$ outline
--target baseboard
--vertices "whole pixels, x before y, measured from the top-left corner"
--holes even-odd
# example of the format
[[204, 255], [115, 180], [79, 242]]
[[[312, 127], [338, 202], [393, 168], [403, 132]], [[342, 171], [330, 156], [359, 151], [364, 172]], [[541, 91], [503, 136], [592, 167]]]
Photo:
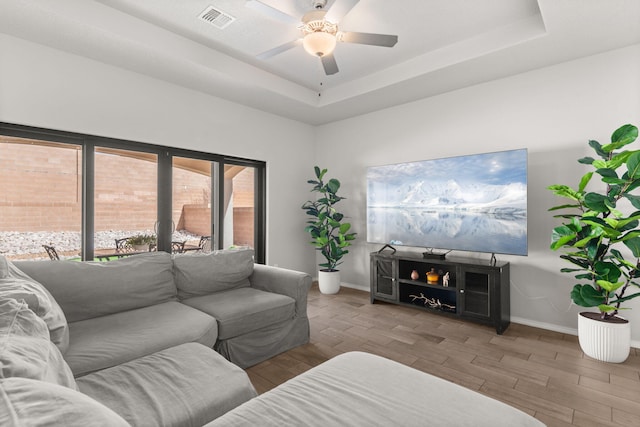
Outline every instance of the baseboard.
[[[347, 282], [340, 282], [341, 286], [344, 287], [358, 290], [368, 292], [370, 292], [370, 288], [371, 287], [362, 285], [349, 283]], [[311, 279], [313, 280], [311, 281], [317, 282], [319, 278], [315, 277]]]
[[344, 282], [341, 282], [341, 286], [348, 288], [359, 290], [363, 291], [370, 292], [370, 288], [369, 286], [365, 286], [367, 287], [361, 285]]
[[[567, 334], [577, 336], [578, 332], [576, 328], [571, 328], [538, 321], [517, 317], [511, 317], [511, 322], [524, 325], [538, 328]], [[631, 347], [636, 348], [640, 348], [640, 341], [635, 340], [631, 340]]]

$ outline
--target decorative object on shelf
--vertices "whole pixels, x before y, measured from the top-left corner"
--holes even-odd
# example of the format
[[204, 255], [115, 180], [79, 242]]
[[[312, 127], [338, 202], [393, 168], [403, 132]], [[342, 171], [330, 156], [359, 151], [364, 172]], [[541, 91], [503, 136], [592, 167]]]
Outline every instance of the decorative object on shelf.
[[418, 280], [419, 276], [419, 272], [418, 274], [417, 270], [414, 270], [412, 271], [410, 276], [412, 280]]
[[[322, 293], [338, 293], [340, 286], [339, 270], [335, 268], [342, 263], [342, 258], [350, 251], [346, 249], [356, 237], [356, 233], [350, 232], [351, 224], [343, 221], [344, 215], [336, 210], [335, 205], [345, 198], [337, 195], [340, 185], [339, 180], [333, 178], [324, 183], [323, 179], [328, 170], [314, 166], [316, 180], [306, 181], [314, 186], [310, 191], [320, 193], [320, 199], [305, 202], [302, 208], [311, 219], [307, 221], [305, 229], [312, 237], [311, 243], [325, 258], [326, 262], [319, 264], [320, 271], [330, 273], [319, 275], [319, 288]], [[327, 276], [335, 277], [327, 283]], [[336, 280], [338, 284], [336, 289]]]
[[450, 274], [449, 272], [446, 272], [443, 277], [443, 287], [447, 287], [449, 286]]
[[455, 311], [456, 309], [455, 305], [445, 304], [446, 303], [441, 303], [440, 299], [435, 298], [430, 298], [426, 297], [422, 292], [419, 296], [415, 295], [409, 295], [410, 298], [412, 298], [412, 302], [415, 302], [417, 300], [424, 300], [424, 305], [433, 308], [450, 310]]
[[431, 269], [426, 275], [427, 279], [427, 283], [432, 284], [437, 284], [439, 279], [439, 275], [435, 270], [435, 268], [431, 268]]
[[[637, 289], [640, 285], [636, 280], [640, 274], [640, 212], [636, 211], [628, 216], [617, 207], [619, 200], [624, 199], [636, 209], [640, 209], [640, 196], [631, 193], [640, 186], [640, 150], [619, 150], [638, 139], [638, 130], [636, 126], [626, 124], [614, 131], [611, 137], [611, 143], [604, 145], [592, 140], [588, 142], [599, 158], [585, 157], [578, 160], [582, 164], [592, 165], [593, 169], [582, 176], [577, 189], [564, 185], [552, 185], [547, 188], [556, 195], [570, 200], [569, 204], [554, 207], [549, 210], [569, 210], [569, 213], [555, 216], [564, 219], [563, 224], [553, 229], [551, 249], [556, 250], [562, 248], [568, 251], [560, 257], [573, 264], [575, 268], [562, 268], [562, 272], [575, 274], [575, 278], [581, 282], [572, 288], [571, 297], [574, 303], [583, 307], [598, 307], [599, 313], [585, 312], [579, 314], [578, 332], [580, 345], [585, 354], [598, 360], [616, 363], [623, 362], [628, 356], [630, 348], [630, 326], [628, 321], [618, 316], [622, 303], [640, 295]], [[587, 192], [586, 188], [595, 173], [605, 187], [604, 193]], [[627, 259], [621, 251], [625, 246], [634, 258]], [[623, 349], [613, 349], [619, 345]]]

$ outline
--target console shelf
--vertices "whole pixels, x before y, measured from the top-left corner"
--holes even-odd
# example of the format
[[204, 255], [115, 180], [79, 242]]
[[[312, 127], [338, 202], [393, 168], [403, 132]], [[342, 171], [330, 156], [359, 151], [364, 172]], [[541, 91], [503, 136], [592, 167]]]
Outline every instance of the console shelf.
[[[486, 260], [452, 257], [441, 259], [424, 258], [418, 253], [404, 252], [387, 253], [374, 251], [370, 255], [371, 265], [371, 302], [382, 301], [419, 308], [433, 312], [455, 316], [468, 320], [493, 326], [498, 334], [502, 334], [507, 328], [510, 322], [509, 262], [497, 262], [493, 264]], [[437, 273], [437, 281], [434, 275], [427, 280], [427, 273]], [[448, 280], [443, 279], [448, 272]]]

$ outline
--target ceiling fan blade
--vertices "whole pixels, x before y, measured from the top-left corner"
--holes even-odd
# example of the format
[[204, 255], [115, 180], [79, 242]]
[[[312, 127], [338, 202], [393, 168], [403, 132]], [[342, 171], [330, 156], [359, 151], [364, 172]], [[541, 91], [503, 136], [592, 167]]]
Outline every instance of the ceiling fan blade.
[[274, 48], [268, 50], [256, 56], [257, 59], [267, 59], [290, 49], [294, 48], [302, 43], [302, 39], [297, 39], [281, 45]]
[[332, 53], [328, 55], [325, 55], [321, 57], [321, 61], [326, 75], [331, 75], [336, 74], [339, 70], [335, 59]]
[[386, 47], [393, 47], [397, 43], [398, 39], [398, 35], [391, 35], [370, 33], [352, 32], [342, 32], [340, 37], [340, 41], [348, 43], [352, 43], [363, 44]]
[[246, 0], [246, 6], [263, 14], [279, 21], [290, 24], [300, 24], [300, 17], [295, 17], [292, 13], [273, 7], [258, 0]]
[[360, 0], [336, 0], [327, 12], [325, 19], [333, 23], [338, 23], [345, 16], [358, 4]]

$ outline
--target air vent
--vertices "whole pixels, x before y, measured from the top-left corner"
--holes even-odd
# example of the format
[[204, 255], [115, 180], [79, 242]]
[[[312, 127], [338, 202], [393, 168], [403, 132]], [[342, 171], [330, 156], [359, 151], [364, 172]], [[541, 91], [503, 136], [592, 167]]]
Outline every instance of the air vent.
[[236, 18], [228, 14], [213, 6], [208, 6], [199, 16], [200, 19], [220, 29], [224, 29], [233, 22]]

